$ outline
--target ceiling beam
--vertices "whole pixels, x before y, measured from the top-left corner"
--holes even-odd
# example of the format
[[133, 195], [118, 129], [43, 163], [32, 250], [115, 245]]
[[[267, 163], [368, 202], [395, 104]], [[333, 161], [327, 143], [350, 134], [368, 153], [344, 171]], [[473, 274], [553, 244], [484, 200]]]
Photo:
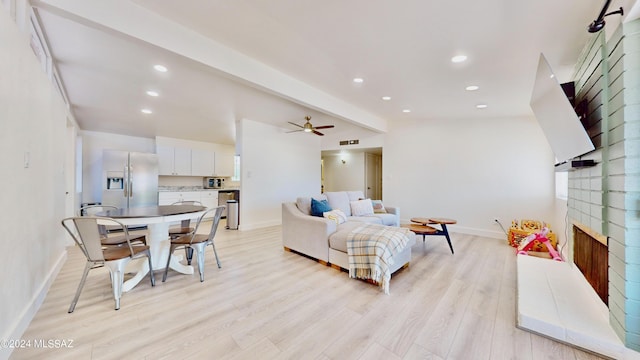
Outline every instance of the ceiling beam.
[[140, 40], [205, 65], [250, 86], [286, 99], [298, 104], [365, 128], [374, 131], [383, 133], [387, 131], [387, 124], [386, 120], [322, 91], [284, 73], [219, 43], [214, 40], [148, 10], [128, 0], [33, 0], [32, 6], [100, 30], [111, 32]]

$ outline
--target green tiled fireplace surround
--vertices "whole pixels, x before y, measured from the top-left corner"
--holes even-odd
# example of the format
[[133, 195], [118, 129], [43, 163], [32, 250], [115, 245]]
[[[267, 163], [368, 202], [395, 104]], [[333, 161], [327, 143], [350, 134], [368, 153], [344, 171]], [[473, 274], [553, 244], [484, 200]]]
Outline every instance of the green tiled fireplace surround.
[[576, 66], [574, 77], [577, 93], [576, 102], [587, 99], [589, 116], [600, 122], [602, 147], [582, 158], [593, 159], [598, 163], [595, 167], [572, 171], [569, 175], [569, 198], [568, 203], [570, 223], [577, 222], [608, 238], [609, 262], [609, 302], [610, 324], [628, 348], [640, 351], [640, 19], [620, 26], [609, 40], [605, 40], [604, 32], [594, 35], [592, 40], [585, 48]]

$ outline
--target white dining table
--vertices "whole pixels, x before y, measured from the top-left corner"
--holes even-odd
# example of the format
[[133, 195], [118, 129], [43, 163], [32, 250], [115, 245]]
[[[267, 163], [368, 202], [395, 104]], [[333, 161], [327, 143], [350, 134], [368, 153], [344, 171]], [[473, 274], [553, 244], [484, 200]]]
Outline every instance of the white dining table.
[[[207, 208], [202, 206], [190, 205], [165, 205], [161, 206], [139, 207], [125, 209], [109, 210], [98, 213], [96, 215], [115, 219], [128, 227], [144, 225], [148, 229], [147, 242], [150, 248], [152, 266], [154, 271], [164, 270], [170, 250], [169, 229], [170, 223], [199, 218]], [[124, 282], [122, 290], [126, 292], [135, 287], [149, 272], [149, 266], [147, 261], [137, 261], [132, 263], [135, 268], [131, 270], [136, 274]], [[193, 266], [181, 264], [182, 255], [173, 255], [169, 266], [172, 270], [185, 274], [194, 274]]]

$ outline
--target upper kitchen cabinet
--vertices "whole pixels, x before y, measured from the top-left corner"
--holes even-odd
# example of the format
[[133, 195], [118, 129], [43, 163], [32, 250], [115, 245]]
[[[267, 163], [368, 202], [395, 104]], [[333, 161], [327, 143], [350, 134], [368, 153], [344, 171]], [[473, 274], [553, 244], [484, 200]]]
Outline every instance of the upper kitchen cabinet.
[[215, 176], [215, 152], [209, 150], [191, 149], [191, 176]]
[[192, 172], [191, 151], [192, 149], [161, 145], [156, 145], [156, 151], [158, 156], [159, 168], [159, 175], [173, 175], [190, 176]]
[[231, 177], [234, 173], [234, 154], [230, 153], [216, 152], [215, 155], [215, 176]]
[[234, 170], [234, 154], [220, 152], [216, 152], [208, 150], [192, 149], [191, 156], [192, 172], [192, 176], [209, 176], [232, 177]]
[[156, 137], [156, 150], [159, 161], [159, 175], [190, 176], [211, 177], [209, 176], [230, 177], [234, 175], [234, 146], [162, 137]]

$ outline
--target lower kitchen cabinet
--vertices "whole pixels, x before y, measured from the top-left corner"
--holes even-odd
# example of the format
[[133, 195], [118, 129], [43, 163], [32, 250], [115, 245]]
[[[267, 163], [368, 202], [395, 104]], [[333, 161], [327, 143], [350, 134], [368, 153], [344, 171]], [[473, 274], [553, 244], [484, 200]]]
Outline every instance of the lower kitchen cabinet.
[[204, 206], [208, 208], [217, 207], [218, 205], [218, 191], [212, 190], [205, 191], [187, 191], [179, 192], [163, 191], [158, 193], [158, 205], [170, 205], [177, 202], [184, 201], [199, 201]]
[[187, 201], [197, 201], [202, 202], [200, 192], [196, 191], [186, 191], [182, 192], [159, 192], [158, 199], [158, 205], [170, 205], [176, 202]]
[[[210, 208], [217, 207], [218, 205], [218, 192], [216, 191], [204, 191], [206, 192], [201, 192], [201, 202], [205, 207]], [[210, 217], [213, 217], [214, 213], [212, 212]]]

